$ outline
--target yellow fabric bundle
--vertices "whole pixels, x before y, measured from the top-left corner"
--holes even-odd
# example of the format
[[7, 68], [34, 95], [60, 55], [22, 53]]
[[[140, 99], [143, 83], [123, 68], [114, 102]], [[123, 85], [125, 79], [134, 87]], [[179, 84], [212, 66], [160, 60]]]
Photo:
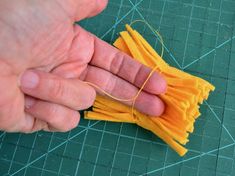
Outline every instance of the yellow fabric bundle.
[[127, 31], [120, 32], [120, 37], [115, 41], [114, 46], [133, 57], [135, 59], [153, 69], [157, 66], [157, 70], [163, 75], [167, 82], [168, 86], [166, 93], [160, 96], [164, 102], [166, 107], [164, 114], [159, 117], [154, 117], [148, 116], [135, 110], [132, 115], [132, 108], [107, 97], [97, 96], [97, 97], [92, 110], [85, 113], [85, 118], [92, 120], [101, 120], [117, 122], [135, 123], [140, 126], [151, 131], [169, 145], [182, 157], [188, 150], [183, 146], [189, 141], [188, 139], [189, 133], [192, 133], [194, 129], [194, 121], [200, 116], [199, 105], [208, 98], [209, 93], [215, 89], [215, 87], [206, 81], [198, 77], [189, 74], [168, 65], [156, 52], [148, 43], [137, 31], [132, 29], [129, 25], [126, 25]]

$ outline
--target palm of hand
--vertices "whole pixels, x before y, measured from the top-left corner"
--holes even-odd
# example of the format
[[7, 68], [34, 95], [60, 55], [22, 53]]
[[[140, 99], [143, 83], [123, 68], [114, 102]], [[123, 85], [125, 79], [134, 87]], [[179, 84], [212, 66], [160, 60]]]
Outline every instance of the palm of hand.
[[[80, 48], [73, 48], [73, 41], [76, 34], [75, 33], [72, 16], [69, 15], [61, 5], [55, 1], [49, 1], [48, 4], [39, 4], [41, 3], [28, 4], [26, 9], [17, 7], [23, 5], [16, 2], [14, 7], [4, 6], [6, 7], [1, 6], [1, 13], [3, 14], [0, 19], [0, 27], [5, 30], [0, 33], [1, 42], [4, 46], [0, 48], [0, 80], [2, 84], [0, 86], [1, 96], [0, 103], [0, 107], [7, 110], [0, 115], [7, 118], [1, 120], [7, 124], [5, 128], [11, 127], [12, 132], [18, 129], [19, 123], [16, 128], [11, 126], [16, 122], [20, 122], [23, 131], [28, 131], [28, 129], [24, 129], [24, 124], [33, 123], [25, 114], [24, 109], [24, 95], [17, 84], [18, 83], [19, 75], [27, 69], [34, 68], [49, 72], [56, 67], [56, 72], [60, 72], [64, 73], [67, 67], [70, 67], [70, 75], [68, 76], [73, 77], [73, 69], [77, 73], [85, 69], [88, 62], [90, 61], [91, 57], [77, 56], [77, 50]], [[14, 49], [14, 52], [9, 52], [9, 49]], [[71, 68], [69, 63], [73, 63], [73, 68]], [[84, 44], [88, 40], [83, 40]], [[68, 9], [73, 7], [64, 7]], [[87, 48], [93, 48], [88, 46], [87, 46]], [[77, 59], [82, 57], [84, 59]]]

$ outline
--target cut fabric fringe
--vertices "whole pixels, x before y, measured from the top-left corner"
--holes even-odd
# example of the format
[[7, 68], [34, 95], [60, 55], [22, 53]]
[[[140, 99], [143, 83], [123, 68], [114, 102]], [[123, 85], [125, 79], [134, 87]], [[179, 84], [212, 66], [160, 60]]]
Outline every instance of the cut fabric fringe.
[[[189, 74], [168, 65], [162, 58], [163, 52], [160, 57], [157, 53], [141, 35], [137, 31], [132, 29], [129, 25], [125, 25], [127, 30], [120, 33], [120, 37], [114, 42], [114, 46], [133, 57], [134, 59], [151, 68], [152, 70], [145, 82], [136, 96], [129, 100], [121, 99], [107, 95], [114, 99], [102, 96], [97, 96], [93, 107], [92, 111], [85, 111], [85, 119], [96, 120], [102, 120], [116, 122], [134, 123], [142, 127], [151, 131], [170, 146], [182, 157], [188, 151], [184, 146], [188, 141], [189, 133], [193, 133], [195, 120], [200, 116], [199, 105], [208, 98], [210, 91], [212, 91], [216, 88], [208, 82], [198, 77]], [[160, 72], [167, 82], [168, 86], [166, 93], [159, 97], [165, 102], [165, 110], [164, 114], [158, 117], [153, 117], [139, 112], [133, 109], [135, 101], [154, 71]], [[114, 100], [115, 99], [121, 101], [133, 101], [132, 108]], [[96, 85], [89, 84], [99, 89]], [[157, 33], [160, 38], [162, 43], [161, 36]]]

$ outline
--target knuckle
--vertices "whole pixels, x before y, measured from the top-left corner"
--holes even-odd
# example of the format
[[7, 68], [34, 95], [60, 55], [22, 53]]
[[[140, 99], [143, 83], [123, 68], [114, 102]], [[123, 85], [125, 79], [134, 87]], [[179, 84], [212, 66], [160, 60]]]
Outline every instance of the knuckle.
[[61, 82], [63, 81], [57, 80], [55, 81], [53, 81], [50, 86], [49, 92], [48, 92], [50, 97], [52, 98], [59, 97], [64, 97], [67, 92], [66, 91], [66, 87], [64, 83]]
[[118, 51], [118, 52], [115, 53], [113, 57], [113, 59], [110, 65], [110, 70], [115, 74], [120, 74], [121, 70], [121, 68], [123, 68], [125, 54], [124, 56], [123, 53], [122, 53]]
[[104, 90], [112, 95], [114, 94], [116, 85], [117, 85], [117, 81], [118, 77], [114, 77], [110, 74], [109, 78], [107, 80]]

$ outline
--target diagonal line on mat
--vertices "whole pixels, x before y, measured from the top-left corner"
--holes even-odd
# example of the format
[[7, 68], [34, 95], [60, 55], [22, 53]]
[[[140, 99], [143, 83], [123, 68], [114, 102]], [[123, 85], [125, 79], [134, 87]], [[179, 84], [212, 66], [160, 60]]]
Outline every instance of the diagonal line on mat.
[[220, 48], [234, 39], [235, 39], [235, 36], [234, 36], [229, 39], [225, 41], [219, 45], [215, 47], [215, 48], [199, 57], [199, 58], [188, 64], [184, 67], [182, 68], [185, 69], [192, 65], [200, 60], [204, 59], [205, 57], [212, 53], [216, 51], [216, 49], [219, 49]]
[[191, 11], [190, 14], [188, 26], [186, 34], [186, 39], [184, 47], [183, 57], [182, 60], [183, 58], [182, 65], [182, 69], [184, 67], [186, 54], [188, 43], [190, 29], [192, 21], [192, 17], [194, 10], [195, 5], [193, 4], [195, 4], [195, 0], [193, 0], [192, 3]]
[[101, 121], [98, 121], [94, 123], [86, 128], [82, 130], [76, 134], [69, 138], [65, 141], [61, 143], [53, 148], [49, 150], [45, 153], [39, 157], [35, 159], [21, 168], [10, 175], [10, 176], [14, 176], [15, 175], [32, 164], [39, 160], [51, 152], [53, 152], [53, 151], [67, 143], [69, 141], [81, 134], [94, 126]]
[[0, 136], [0, 138], [5, 135], [6, 132], [3, 132]]
[[229, 131], [223, 123], [222, 125], [222, 123], [218, 116], [213, 109], [207, 102], [206, 100], [205, 103], [213, 114], [222, 126], [228, 134], [233, 141], [234, 143], [235, 141], [235, 140]]
[[207, 152], [203, 152], [202, 154], [186, 159], [172, 164], [170, 164], [164, 167], [161, 167], [161, 168], [150, 171], [144, 174], [141, 174], [141, 176], [147, 175], [163, 170], [167, 168], [169, 168], [185, 162], [190, 161], [197, 158], [202, 157], [208, 154], [215, 152], [219, 150], [222, 150], [232, 146], [235, 145], [235, 143], [231, 143], [231, 144], [226, 145], [222, 147], [218, 148], [212, 150]]
[[[164, 48], [173, 60], [177, 65], [178, 67], [182, 69], [181, 65], [179, 63], [174, 56], [169, 50], [163, 42], [162, 44]], [[131, 0], [129, 0], [129, 1], [133, 6], [137, 12], [143, 20], [144, 21], [146, 21], [144, 17], [140, 11], [139, 12], [138, 8], [134, 7], [134, 5], [131, 1]], [[156, 34], [152, 29], [150, 29], [156, 38], [160, 41], [158, 34], [157, 36]]]
[[106, 33], [102, 35], [101, 38], [102, 39], [103, 38], [114, 28], [126, 17], [134, 10], [135, 10], [137, 6], [143, 2], [143, 0], [140, 0], [139, 2], [134, 5], [131, 1], [131, 3], [133, 6], [128, 12], [115, 23], [110, 29], [105, 32]]

